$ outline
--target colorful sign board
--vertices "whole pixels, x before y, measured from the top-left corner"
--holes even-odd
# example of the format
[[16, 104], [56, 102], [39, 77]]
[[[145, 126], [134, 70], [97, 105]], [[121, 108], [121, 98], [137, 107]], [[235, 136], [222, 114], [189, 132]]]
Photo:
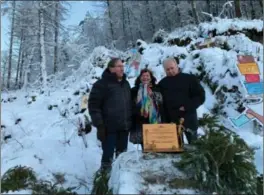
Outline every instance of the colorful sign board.
[[[260, 73], [258, 65], [255, 61], [253, 56], [245, 55], [246, 56], [239, 55], [238, 58], [238, 62], [237, 69], [240, 74], [241, 82], [246, 92], [246, 98], [250, 103], [252, 99], [253, 100], [256, 100], [257, 104], [255, 102], [253, 108], [248, 108], [241, 114], [238, 117], [234, 118], [229, 118], [230, 121], [235, 128], [239, 128], [251, 121], [256, 120], [259, 124], [263, 126], [263, 120], [264, 122], [263, 113], [259, 114], [257, 110], [262, 109], [263, 107], [263, 96], [264, 92], [263, 83], [263, 77], [261, 80], [261, 76], [264, 77]], [[249, 102], [246, 106], [248, 107], [251, 106]]]
[[125, 71], [126, 75], [130, 75], [133, 71], [134, 73], [133, 77], [134, 76], [137, 77], [139, 75], [140, 71], [140, 66], [141, 56], [139, 52], [138, 52], [136, 48], [133, 48], [129, 50], [131, 57], [129, 61], [127, 62], [126, 69]]

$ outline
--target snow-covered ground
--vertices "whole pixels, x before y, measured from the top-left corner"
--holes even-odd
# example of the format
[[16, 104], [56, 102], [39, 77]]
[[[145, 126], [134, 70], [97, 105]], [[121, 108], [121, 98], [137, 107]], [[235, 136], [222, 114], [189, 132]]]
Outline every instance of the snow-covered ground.
[[[25, 165], [33, 168], [39, 179], [53, 180], [52, 173], [65, 173], [66, 182], [63, 187], [78, 186], [77, 193], [89, 193], [92, 187], [93, 177], [100, 165], [102, 151], [96, 137], [96, 129], [93, 128], [91, 133], [85, 136], [89, 146], [85, 148], [82, 138], [77, 135], [77, 127], [78, 117], [82, 117], [82, 114], [75, 114], [80, 108], [82, 93], [89, 90], [96, 79], [101, 76], [103, 69], [100, 65], [105, 65], [111, 57], [128, 55], [121, 52], [108, 50], [103, 47], [98, 47], [88, 58], [84, 60], [80, 68], [64, 81], [59, 81], [49, 84], [49, 90], [42, 94], [35, 90], [26, 91], [2, 92], [1, 116], [1, 124], [6, 127], [2, 128], [1, 169], [2, 174], [12, 167], [18, 165]], [[199, 75], [201, 73], [198, 66], [203, 65], [208, 77], [219, 85], [214, 94], [206, 83], [202, 83], [206, 91], [206, 102], [198, 110], [198, 116], [202, 117], [203, 113], [209, 113], [219, 103], [217, 99], [217, 92], [223, 85], [229, 89], [234, 85], [238, 87], [240, 94], [225, 93], [224, 110], [230, 118], [239, 114], [235, 109], [238, 104], [234, 103], [246, 95], [238, 77], [234, 77], [230, 75], [236, 73], [237, 54], [250, 54], [254, 56], [261, 70], [263, 70], [263, 44], [253, 42], [242, 34], [227, 37], [223, 36], [214, 37], [216, 39], [226, 41], [232, 50], [227, 51], [219, 48], [209, 48], [191, 51], [188, 47], [169, 46], [165, 44], [148, 44], [143, 42], [144, 49], [142, 57], [141, 68], [147, 66], [153, 70], [158, 80], [165, 76], [161, 63], [168, 56], [180, 56], [180, 66], [184, 72], [188, 72]], [[193, 190], [187, 189], [168, 189], [162, 180], [154, 185], [145, 185], [141, 174], [147, 171], [157, 172], [161, 169], [169, 175], [177, 174], [180, 178], [182, 173], [172, 168], [171, 158], [167, 157], [159, 159], [144, 159], [140, 150], [129, 142], [129, 151], [123, 154], [115, 161], [109, 185], [113, 188], [113, 193], [126, 194], [131, 194], [140, 192], [169, 194], [173, 193], [192, 194], [197, 193]], [[222, 117], [222, 122], [238, 134], [251, 146], [258, 147], [255, 156], [255, 163], [259, 173], [263, 173], [263, 137], [253, 131], [253, 123], [249, 123], [238, 130], [234, 129], [226, 117]], [[170, 38], [180, 35], [186, 37], [186, 33], [180, 33], [179, 28], [176, 32], [171, 33]], [[203, 24], [202, 29], [206, 32], [212, 28], [208, 25]], [[3, 137], [11, 134], [12, 138], [3, 141]], [[249, 28], [255, 25], [259, 21], [251, 21]], [[131, 78], [128, 82], [133, 86], [135, 78]], [[11, 97], [17, 97], [11, 102], [6, 100]], [[263, 104], [255, 108], [258, 110], [263, 108]], [[36, 95], [36, 101], [32, 101], [31, 97]], [[58, 105], [49, 110], [49, 105]], [[80, 91], [80, 95], [73, 95], [76, 91]], [[22, 119], [19, 123], [15, 124], [18, 118]], [[198, 133], [203, 134], [202, 128]], [[263, 71], [260, 76], [263, 80]], [[191, 37], [196, 38], [197, 33]], [[231, 21], [227, 21], [228, 27]], [[216, 24], [212, 23], [216, 28]]]

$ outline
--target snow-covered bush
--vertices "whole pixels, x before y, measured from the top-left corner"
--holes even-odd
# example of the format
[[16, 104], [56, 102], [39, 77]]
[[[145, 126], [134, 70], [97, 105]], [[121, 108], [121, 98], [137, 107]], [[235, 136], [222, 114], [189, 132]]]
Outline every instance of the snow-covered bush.
[[147, 45], [147, 43], [145, 41], [138, 39], [136, 42], [138, 48], [138, 52], [142, 55], [144, 50], [146, 49]]
[[219, 48], [207, 48], [205, 49], [192, 51], [191, 54], [186, 62], [184, 71], [194, 74], [203, 82], [209, 86], [213, 93], [216, 97], [218, 101], [223, 107], [227, 107], [232, 106], [238, 110], [238, 105], [241, 105], [243, 101], [244, 93], [243, 89], [238, 76], [238, 73], [235, 67], [237, 62], [237, 56], [236, 52], [232, 51], [226, 51]]
[[163, 43], [166, 39], [168, 37], [168, 33], [163, 29], [158, 30], [153, 36], [152, 41], [152, 42], [157, 43]]
[[125, 60], [127, 56], [126, 55], [126, 54], [120, 51], [116, 50], [115, 51], [111, 50], [108, 49], [102, 46], [98, 47], [96, 47], [92, 53], [90, 57], [90, 63], [92, 63], [94, 67], [106, 68], [107, 64], [111, 59], [112, 58], [122, 58], [120, 59]]
[[176, 29], [171, 33], [169, 34], [166, 41], [166, 45], [173, 45], [182, 46], [186, 46], [193, 40], [197, 39], [199, 34], [198, 28], [196, 26], [192, 25], [188, 25], [182, 28], [178, 28]]

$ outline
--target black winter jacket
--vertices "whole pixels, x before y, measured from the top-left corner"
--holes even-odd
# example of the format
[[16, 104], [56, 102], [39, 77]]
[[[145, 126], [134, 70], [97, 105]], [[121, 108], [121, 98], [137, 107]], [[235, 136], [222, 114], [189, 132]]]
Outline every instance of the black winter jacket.
[[[142, 117], [140, 113], [140, 109], [137, 105], [136, 103], [137, 99], [138, 91], [139, 90], [138, 87], [133, 87], [131, 90], [132, 103], [133, 107], [133, 116], [132, 114], [133, 122], [131, 131], [141, 131], [142, 129], [142, 124], [149, 124], [149, 119]], [[153, 88], [152, 86], [152, 91], [155, 95], [153, 97], [155, 102], [158, 107], [159, 112], [161, 117], [161, 123], [165, 121], [164, 117], [163, 101], [162, 96], [158, 87], [159, 86], [154, 86]]]
[[132, 120], [132, 103], [131, 99], [130, 86], [127, 80], [125, 74], [121, 82], [118, 81], [116, 75], [112, 73], [107, 69], [103, 73], [101, 79], [94, 83], [91, 92], [89, 96], [88, 106], [90, 117], [91, 115], [92, 122], [95, 127], [104, 126], [107, 132], [128, 131], [131, 129]]
[[[161, 90], [163, 96], [164, 102], [164, 108], [167, 122], [176, 122], [178, 125], [180, 117], [184, 118], [184, 126], [193, 130], [198, 130], [198, 121], [196, 109], [205, 102], [205, 92], [198, 79], [193, 75], [182, 73], [180, 73], [175, 76], [163, 78], [158, 84]], [[182, 105], [185, 109], [185, 111], [180, 111], [179, 109]]]

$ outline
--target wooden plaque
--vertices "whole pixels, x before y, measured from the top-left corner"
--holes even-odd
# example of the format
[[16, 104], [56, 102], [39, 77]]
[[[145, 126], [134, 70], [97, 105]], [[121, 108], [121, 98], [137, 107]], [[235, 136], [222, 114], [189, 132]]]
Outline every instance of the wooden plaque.
[[177, 132], [176, 125], [177, 124], [143, 124], [143, 136], [144, 152], [183, 152], [183, 148], [180, 145], [179, 140], [181, 140]]
[[260, 74], [258, 66], [256, 63], [246, 63], [242, 64], [238, 64], [238, 67], [242, 75], [251, 74]]

